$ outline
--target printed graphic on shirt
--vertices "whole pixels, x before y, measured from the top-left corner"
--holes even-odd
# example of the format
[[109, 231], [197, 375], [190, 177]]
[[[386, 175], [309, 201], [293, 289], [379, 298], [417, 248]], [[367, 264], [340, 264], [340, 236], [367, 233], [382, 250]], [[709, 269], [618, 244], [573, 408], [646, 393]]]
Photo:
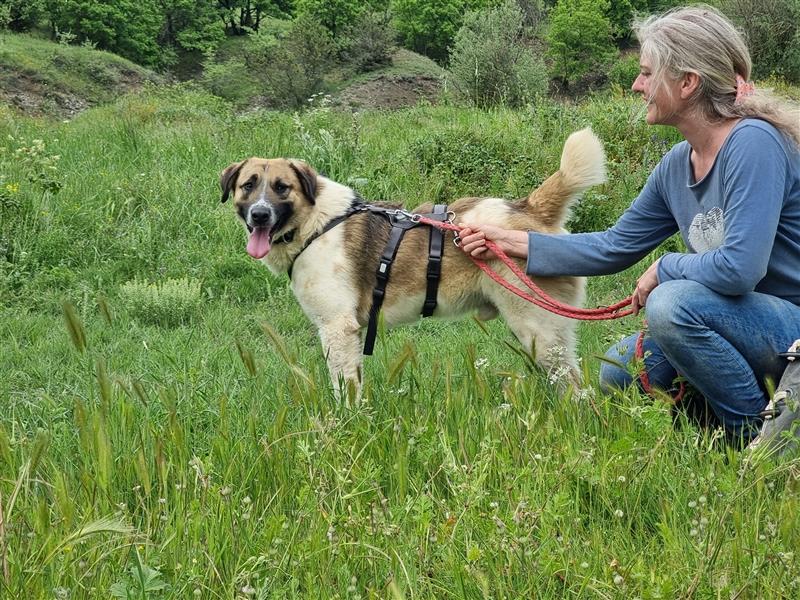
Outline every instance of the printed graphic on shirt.
[[698, 253], [703, 253], [717, 248], [722, 245], [724, 233], [723, 211], [719, 207], [715, 207], [706, 213], [698, 213], [694, 218], [689, 228], [688, 237], [688, 241], [693, 250]]

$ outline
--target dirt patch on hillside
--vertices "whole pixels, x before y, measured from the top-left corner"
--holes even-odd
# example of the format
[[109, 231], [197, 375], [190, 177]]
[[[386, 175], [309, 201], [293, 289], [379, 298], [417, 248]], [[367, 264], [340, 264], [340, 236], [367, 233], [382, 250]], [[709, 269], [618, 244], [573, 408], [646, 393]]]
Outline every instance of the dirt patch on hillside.
[[422, 102], [437, 103], [442, 90], [442, 82], [439, 78], [428, 75], [380, 75], [368, 81], [352, 85], [335, 96], [333, 100], [335, 105], [357, 110], [362, 109], [397, 109], [410, 106], [414, 106]]
[[94, 97], [88, 97], [63, 88], [36, 74], [14, 70], [0, 65], [0, 101], [13, 107], [23, 114], [33, 116], [45, 116], [63, 119], [69, 119], [90, 108], [126, 94], [140, 89], [149, 78], [140, 73], [127, 68], [97, 70], [90, 75], [101, 92]]
[[22, 113], [33, 116], [54, 115], [64, 118], [70, 118], [82, 111], [87, 109], [91, 104], [85, 99], [65, 91], [54, 89], [45, 81], [40, 80], [36, 77], [23, 73], [11, 73], [0, 68], [3, 84], [0, 88], [0, 100], [14, 107]]

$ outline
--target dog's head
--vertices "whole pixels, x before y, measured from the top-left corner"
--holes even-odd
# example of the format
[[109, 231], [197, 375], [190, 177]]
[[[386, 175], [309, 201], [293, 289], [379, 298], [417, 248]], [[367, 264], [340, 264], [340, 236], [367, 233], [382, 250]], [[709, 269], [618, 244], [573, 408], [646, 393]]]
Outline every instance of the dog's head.
[[270, 251], [275, 238], [276, 243], [288, 241], [293, 237], [294, 228], [304, 221], [315, 205], [317, 188], [317, 173], [308, 165], [302, 161], [291, 159], [269, 159], [251, 158], [230, 165], [221, 174], [220, 181], [223, 204], [232, 194], [237, 213], [250, 233], [246, 251], [253, 257], [259, 259], [265, 257]]

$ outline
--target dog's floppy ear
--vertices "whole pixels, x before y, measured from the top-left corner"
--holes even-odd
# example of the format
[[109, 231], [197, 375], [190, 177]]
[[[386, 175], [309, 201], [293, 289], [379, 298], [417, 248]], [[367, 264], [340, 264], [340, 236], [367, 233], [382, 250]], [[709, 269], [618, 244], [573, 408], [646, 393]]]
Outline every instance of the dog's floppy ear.
[[233, 191], [240, 171], [247, 160], [237, 163], [233, 163], [223, 170], [220, 177], [220, 185], [222, 192], [221, 202], [223, 203], [227, 201], [231, 192]]
[[310, 204], [315, 204], [317, 181], [317, 173], [305, 162], [297, 160], [290, 160], [289, 163], [300, 181], [303, 191]]

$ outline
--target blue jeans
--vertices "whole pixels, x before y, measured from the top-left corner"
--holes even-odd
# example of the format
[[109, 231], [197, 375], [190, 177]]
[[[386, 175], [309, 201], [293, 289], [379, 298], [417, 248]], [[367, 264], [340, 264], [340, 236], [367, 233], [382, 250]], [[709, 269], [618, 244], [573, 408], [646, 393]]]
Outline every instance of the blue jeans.
[[[680, 375], [701, 395], [731, 439], [746, 443], [757, 435], [762, 421], [758, 414], [767, 403], [767, 381], [777, 384], [787, 364], [777, 353], [785, 352], [791, 343], [800, 337], [800, 306], [774, 296], [753, 292], [739, 296], [723, 296], [699, 283], [685, 280], [663, 282], [655, 288], [647, 300], [646, 311], [648, 330], [643, 342], [645, 355], [644, 366], [652, 387], [668, 390], [674, 387], [674, 379]], [[622, 366], [603, 363], [600, 372], [600, 381], [602, 389], [624, 388], [639, 380], [625, 368], [633, 358], [638, 333], [626, 338], [607, 352], [606, 357]]]

